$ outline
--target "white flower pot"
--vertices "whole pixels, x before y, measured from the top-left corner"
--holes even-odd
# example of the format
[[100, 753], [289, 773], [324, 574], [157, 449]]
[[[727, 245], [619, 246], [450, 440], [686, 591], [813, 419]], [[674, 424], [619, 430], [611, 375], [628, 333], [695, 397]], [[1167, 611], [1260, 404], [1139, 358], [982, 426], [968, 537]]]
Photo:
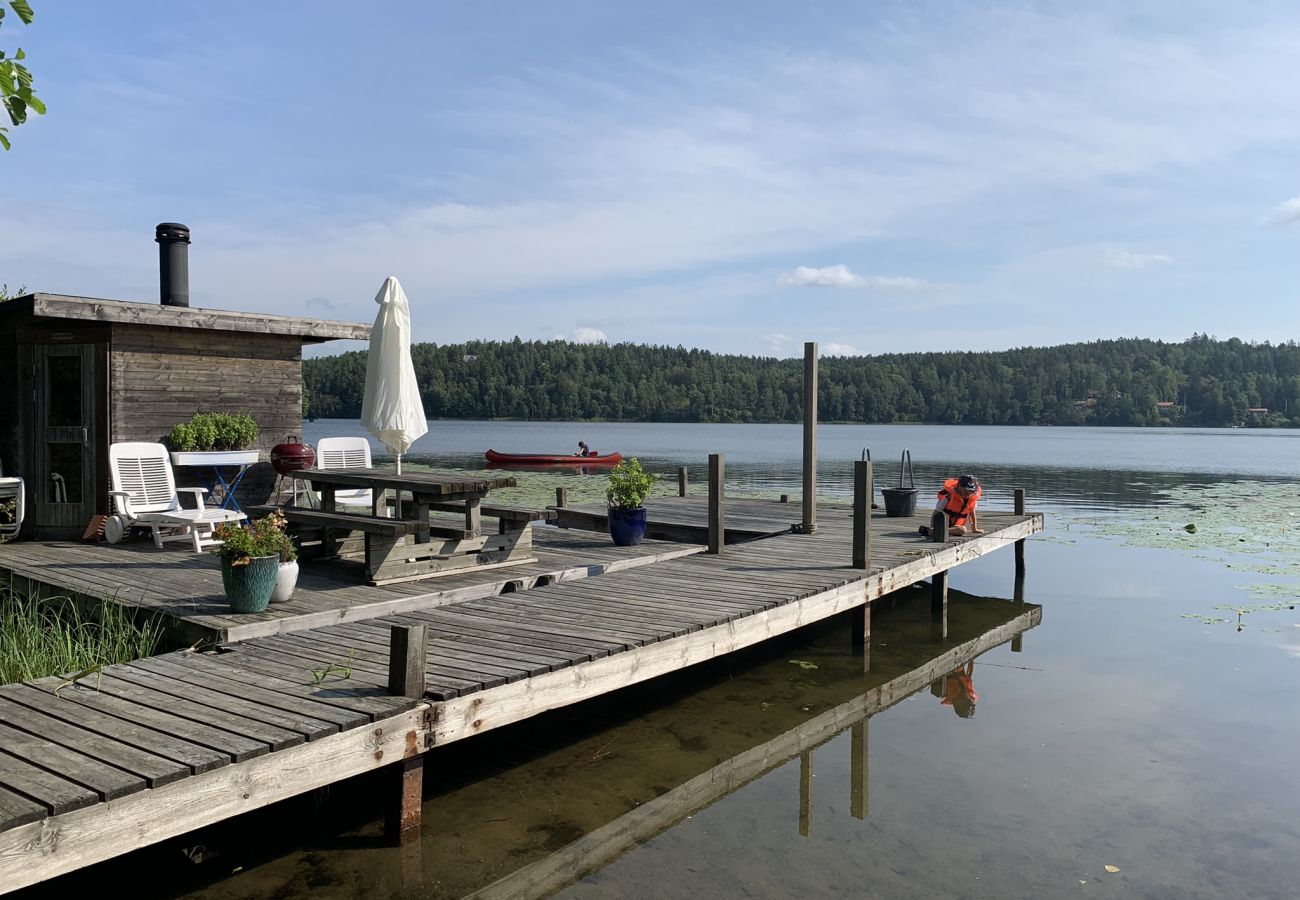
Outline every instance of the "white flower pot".
[[297, 560], [286, 562], [281, 562], [279, 568], [275, 586], [270, 599], [271, 603], [283, 602], [289, 599], [295, 588], [299, 573], [299, 566]]

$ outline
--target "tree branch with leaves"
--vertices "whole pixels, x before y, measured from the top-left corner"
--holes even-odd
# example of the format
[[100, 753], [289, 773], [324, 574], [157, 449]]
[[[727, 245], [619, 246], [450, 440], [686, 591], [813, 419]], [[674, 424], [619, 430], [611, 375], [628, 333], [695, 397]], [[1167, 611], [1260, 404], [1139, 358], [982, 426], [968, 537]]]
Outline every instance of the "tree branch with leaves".
[[[0, 102], [12, 126], [22, 125], [26, 122], [29, 111], [43, 115], [46, 110], [45, 105], [35, 94], [32, 87], [33, 76], [22, 62], [27, 56], [20, 46], [11, 53], [0, 48]], [[7, 4], [0, 3], [0, 28], [4, 25], [7, 13], [10, 9], [25, 26], [34, 20], [34, 12], [27, 0], [8, 0]], [[0, 124], [0, 145], [7, 151], [11, 145], [7, 133], [9, 128]]]

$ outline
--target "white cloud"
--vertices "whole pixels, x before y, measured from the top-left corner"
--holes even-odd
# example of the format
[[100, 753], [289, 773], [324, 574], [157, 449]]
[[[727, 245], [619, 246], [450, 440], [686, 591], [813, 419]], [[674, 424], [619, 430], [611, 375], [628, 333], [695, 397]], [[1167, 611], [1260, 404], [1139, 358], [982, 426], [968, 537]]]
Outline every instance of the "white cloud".
[[784, 352], [785, 348], [796, 339], [784, 333], [770, 333], [763, 335], [762, 340], [765, 345], [773, 355], [780, 355]]
[[821, 356], [854, 356], [859, 355], [859, 351], [853, 346], [845, 343], [830, 342], [820, 345]]
[[1278, 205], [1273, 214], [1269, 219], [1269, 223], [1281, 225], [1300, 222], [1300, 194]]
[[1111, 268], [1130, 269], [1143, 269], [1153, 265], [1169, 265], [1174, 262], [1173, 258], [1165, 254], [1157, 253], [1144, 253], [1132, 251], [1124, 248], [1111, 247], [1103, 249], [1103, 263]]
[[841, 264], [820, 268], [800, 266], [778, 278], [778, 285], [792, 287], [842, 287], [857, 288], [865, 286], [866, 279], [850, 271], [847, 266]]
[[923, 279], [906, 276], [861, 276], [851, 271], [847, 266], [841, 264], [819, 268], [801, 266], [779, 277], [776, 284], [786, 287], [811, 287], [864, 288], [883, 291], [911, 292], [923, 290], [933, 285]]
[[605, 332], [595, 328], [589, 327], [579, 327], [574, 331], [571, 339], [573, 343], [585, 344], [602, 343], [608, 343], [608, 338]]
[[870, 276], [865, 279], [866, 286], [873, 289], [883, 291], [908, 292], [922, 291], [934, 286], [931, 282], [921, 279], [908, 276]]

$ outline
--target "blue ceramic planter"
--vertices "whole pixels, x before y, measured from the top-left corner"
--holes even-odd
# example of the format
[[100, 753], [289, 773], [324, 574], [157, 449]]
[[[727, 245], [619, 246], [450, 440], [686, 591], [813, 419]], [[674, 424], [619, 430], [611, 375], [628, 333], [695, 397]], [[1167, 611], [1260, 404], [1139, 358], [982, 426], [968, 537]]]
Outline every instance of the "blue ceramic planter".
[[646, 526], [646, 507], [627, 508], [617, 507], [608, 507], [608, 525], [610, 535], [616, 545], [623, 546], [632, 546], [640, 544], [645, 536]]

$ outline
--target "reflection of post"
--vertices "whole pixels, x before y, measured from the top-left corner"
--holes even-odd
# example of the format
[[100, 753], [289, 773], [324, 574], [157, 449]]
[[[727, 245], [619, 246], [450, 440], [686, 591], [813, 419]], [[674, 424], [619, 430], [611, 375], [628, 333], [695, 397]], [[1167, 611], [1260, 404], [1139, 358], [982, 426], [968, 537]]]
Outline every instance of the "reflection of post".
[[403, 845], [398, 852], [402, 893], [408, 896], [425, 896], [423, 865], [423, 844], [419, 841], [412, 841]]
[[[1015, 571], [1018, 578], [1025, 574], [1025, 550], [1026, 540], [1022, 538], [1014, 543]], [[1025, 492], [1023, 488], [1015, 488], [1014, 493], [1014, 513], [1022, 517], [1025, 513]]]
[[931, 618], [934, 630], [939, 637], [946, 639], [948, 635], [948, 572], [944, 570], [933, 574], [931, 582]]
[[812, 788], [813, 768], [812, 749], [801, 752], [800, 759], [800, 794], [799, 817], [799, 834], [804, 837], [811, 836], [812, 804]]
[[866, 818], [869, 812], [869, 717], [863, 719], [852, 726], [851, 733], [851, 813], [853, 817], [861, 820]]
[[801, 532], [808, 535], [816, 531], [816, 430], [818, 414], [818, 348], [816, 342], [806, 342], [805, 347], [803, 447], [803, 498]]
[[678, 468], [678, 485], [679, 497], [686, 497], [688, 486], [688, 469], [685, 465]]
[[[1025, 604], [1024, 593], [1024, 579], [1023, 574], [1016, 576], [1014, 584], [1013, 604], [1017, 607], [1021, 607], [1017, 611], [1017, 615], [1023, 613], [1023, 608]], [[1012, 637], [1010, 648], [1012, 652], [1021, 652], [1023, 647], [1023, 632], [1019, 632]]]
[[723, 454], [709, 454], [708, 508], [708, 543], [707, 552], [711, 554], [719, 554], [725, 544], [725, 511], [724, 506], [725, 460]]

